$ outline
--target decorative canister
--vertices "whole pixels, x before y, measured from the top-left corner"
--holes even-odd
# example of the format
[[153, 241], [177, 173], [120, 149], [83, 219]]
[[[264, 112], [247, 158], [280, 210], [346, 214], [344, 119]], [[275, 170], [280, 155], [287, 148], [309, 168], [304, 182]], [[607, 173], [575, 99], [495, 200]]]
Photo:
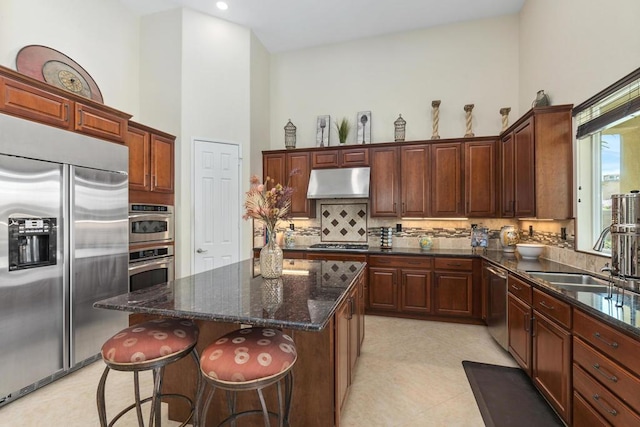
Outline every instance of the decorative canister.
[[284, 243], [286, 248], [292, 248], [295, 244], [295, 240], [294, 233], [291, 229], [285, 231], [284, 239]]
[[518, 243], [518, 232], [513, 225], [506, 225], [501, 228], [499, 235], [499, 240], [501, 245], [504, 252], [514, 252], [516, 248], [516, 244]]
[[432, 248], [433, 244], [432, 238], [429, 236], [422, 236], [419, 241], [420, 248], [423, 250], [429, 250]]

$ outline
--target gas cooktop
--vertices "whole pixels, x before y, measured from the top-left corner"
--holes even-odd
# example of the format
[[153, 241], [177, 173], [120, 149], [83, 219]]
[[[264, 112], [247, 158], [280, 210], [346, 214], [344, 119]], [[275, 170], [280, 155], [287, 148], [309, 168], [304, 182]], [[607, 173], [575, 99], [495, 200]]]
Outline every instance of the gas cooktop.
[[312, 249], [329, 250], [349, 250], [364, 251], [368, 250], [368, 244], [338, 243], [320, 243], [312, 245], [308, 247]]

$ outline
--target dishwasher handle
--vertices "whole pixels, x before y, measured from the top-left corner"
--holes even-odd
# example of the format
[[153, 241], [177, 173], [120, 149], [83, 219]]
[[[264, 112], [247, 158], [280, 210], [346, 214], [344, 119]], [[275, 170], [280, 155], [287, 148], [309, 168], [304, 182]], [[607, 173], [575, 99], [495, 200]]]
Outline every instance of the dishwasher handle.
[[496, 267], [489, 266], [485, 266], [485, 270], [486, 269], [493, 274], [494, 274], [502, 279], [507, 279], [507, 274], [505, 270], [499, 269], [494, 268]]

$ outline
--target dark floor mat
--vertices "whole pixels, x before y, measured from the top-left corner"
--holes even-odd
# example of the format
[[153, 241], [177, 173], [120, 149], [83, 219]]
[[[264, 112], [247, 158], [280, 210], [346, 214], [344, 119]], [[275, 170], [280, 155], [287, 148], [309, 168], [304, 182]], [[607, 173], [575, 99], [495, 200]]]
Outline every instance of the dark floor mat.
[[484, 421], [487, 427], [507, 427], [518, 426], [543, 427], [564, 426], [564, 424], [538, 391], [524, 371], [518, 368], [507, 367], [467, 361], [463, 361], [462, 363]]

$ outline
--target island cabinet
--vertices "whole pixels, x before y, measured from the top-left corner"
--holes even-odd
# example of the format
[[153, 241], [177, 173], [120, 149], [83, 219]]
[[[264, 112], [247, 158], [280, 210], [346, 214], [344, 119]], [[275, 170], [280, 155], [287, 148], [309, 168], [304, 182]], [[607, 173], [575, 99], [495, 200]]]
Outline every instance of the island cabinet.
[[369, 166], [369, 149], [365, 147], [359, 148], [325, 149], [316, 151], [312, 151], [312, 169], [330, 168], [351, 167], [362, 167]]
[[585, 312], [574, 310], [573, 329], [573, 425], [602, 425], [625, 426], [640, 425], [640, 366], [637, 361], [640, 350], [640, 343], [637, 339], [604, 323]]
[[129, 148], [129, 182], [130, 198], [132, 202], [148, 203], [173, 204], [175, 166], [174, 145], [175, 137], [135, 122], [130, 122], [127, 132], [126, 144]]
[[533, 108], [501, 134], [499, 155], [500, 159], [500, 212], [502, 217], [534, 217], [548, 219], [564, 219], [572, 217], [573, 156], [572, 145], [573, 138], [572, 131], [571, 105]]
[[572, 318], [570, 305], [556, 298], [537, 289], [533, 289], [532, 358], [532, 379], [535, 385], [565, 422], [571, 425], [571, 393], [571, 369], [572, 355], [571, 326]]
[[480, 260], [476, 258], [461, 258], [439, 257], [434, 259], [434, 314], [440, 316], [464, 318], [481, 318], [481, 299]]
[[368, 302], [367, 307], [369, 313], [385, 314], [404, 317], [420, 317], [432, 313], [432, 294], [431, 279], [433, 262], [433, 258], [384, 255], [369, 255], [369, 264]]
[[[296, 151], [286, 152], [263, 153], [263, 177], [264, 181], [268, 177], [274, 181], [268, 185], [269, 189], [273, 183], [278, 183], [291, 186], [294, 190], [291, 207], [291, 215], [294, 217], [315, 218], [316, 214], [316, 205], [315, 200], [311, 200], [306, 198], [308, 187], [311, 168], [311, 153], [308, 151]], [[299, 171], [297, 174], [290, 175], [295, 168]]]

